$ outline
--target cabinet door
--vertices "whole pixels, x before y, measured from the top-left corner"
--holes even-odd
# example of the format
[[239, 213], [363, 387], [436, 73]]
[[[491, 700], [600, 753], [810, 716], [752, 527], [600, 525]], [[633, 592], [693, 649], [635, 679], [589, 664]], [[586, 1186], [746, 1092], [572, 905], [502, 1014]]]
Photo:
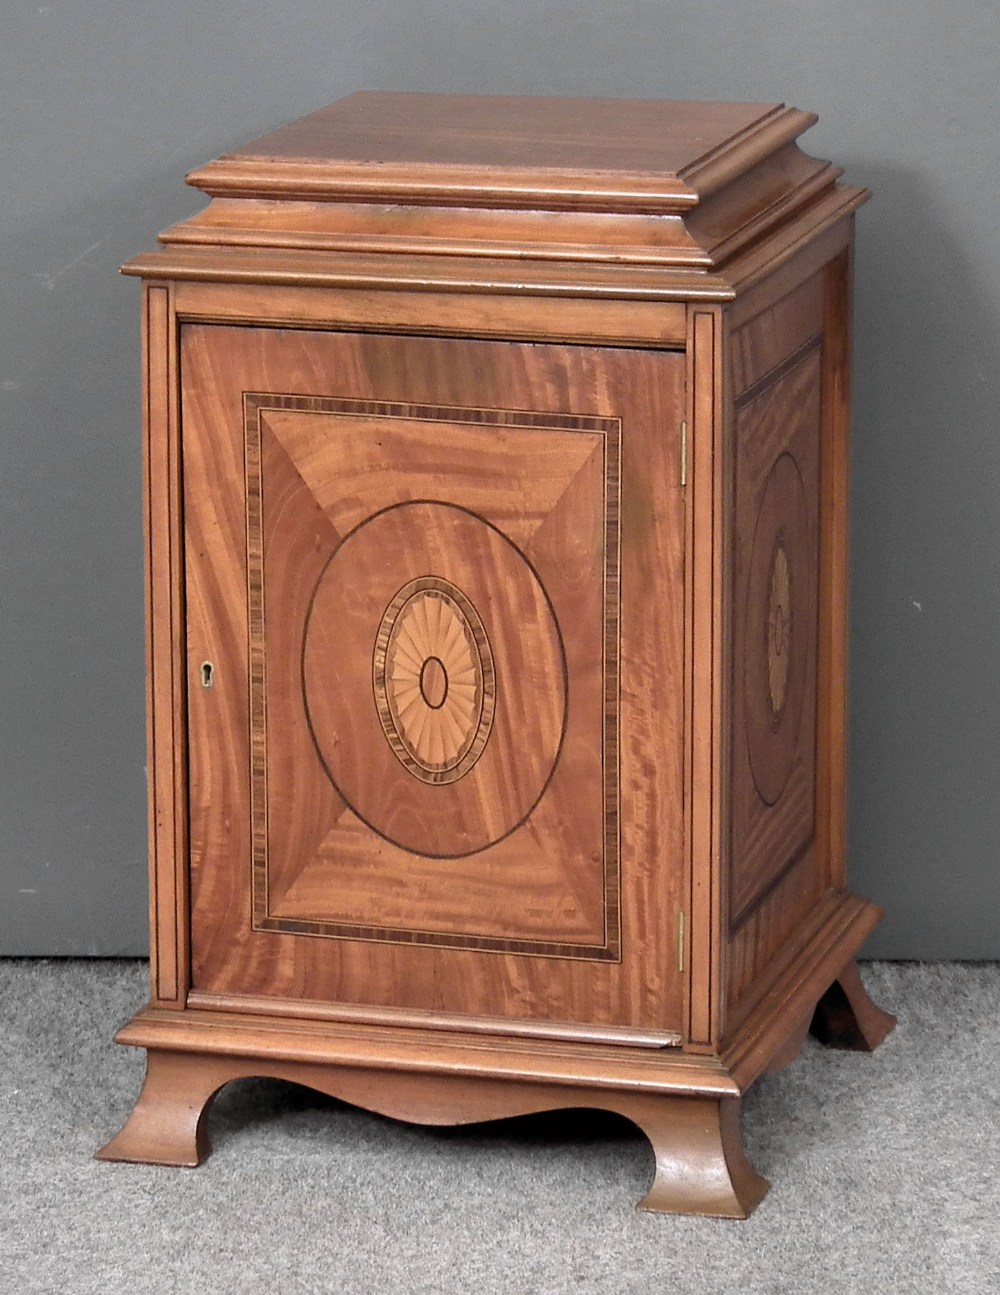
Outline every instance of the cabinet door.
[[200, 992], [532, 1021], [678, 1029], [682, 1013], [676, 939], [682, 872], [683, 495], [676, 474], [685, 364], [679, 354], [567, 346], [191, 325], [182, 330], [182, 388], [188, 653], [193, 986]]

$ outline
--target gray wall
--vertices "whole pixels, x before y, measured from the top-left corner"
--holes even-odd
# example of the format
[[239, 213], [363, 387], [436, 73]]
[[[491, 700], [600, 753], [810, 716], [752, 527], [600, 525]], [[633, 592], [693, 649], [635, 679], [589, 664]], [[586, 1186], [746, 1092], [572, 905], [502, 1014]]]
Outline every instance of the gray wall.
[[116, 276], [117, 265], [203, 201], [181, 181], [190, 167], [358, 88], [789, 101], [822, 116], [804, 143], [877, 192], [858, 219], [850, 864], [855, 887], [883, 903], [889, 915], [868, 952], [888, 957], [1000, 957], [1000, 669], [1000, 491], [997, 425], [1000, 337], [1000, 100], [996, 92], [1000, 23], [996, 0], [689, 0], [365, 0], [291, 0], [266, 6], [246, 0], [5, 0], [0, 18], [0, 742], [0, 953], [132, 954], [146, 951], [137, 286]]

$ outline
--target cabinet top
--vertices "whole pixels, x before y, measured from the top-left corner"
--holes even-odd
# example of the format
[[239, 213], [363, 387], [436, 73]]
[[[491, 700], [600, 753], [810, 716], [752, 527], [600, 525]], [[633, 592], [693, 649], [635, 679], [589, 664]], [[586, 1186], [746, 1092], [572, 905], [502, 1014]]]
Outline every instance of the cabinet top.
[[123, 269], [146, 276], [319, 285], [331, 283], [583, 296], [640, 296], [668, 300], [727, 300], [779, 258], [849, 215], [867, 196], [864, 190], [838, 184], [840, 168], [804, 154], [795, 142], [817, 117], [782, 104], [516, 97], [363, 92], [348, 97], [193, 171], [187, 181], [213, 198], [206, 210], [160, 234], [164, 252], [138, 257]]
[[682, 211], [791, 141], [817, 120], [815, 116], [777, 104], [358, 92], [193, 171], [188, 182], [210, 194], [231, 196], [433, 200], [450, 205], [571, 208], [581, 210]]

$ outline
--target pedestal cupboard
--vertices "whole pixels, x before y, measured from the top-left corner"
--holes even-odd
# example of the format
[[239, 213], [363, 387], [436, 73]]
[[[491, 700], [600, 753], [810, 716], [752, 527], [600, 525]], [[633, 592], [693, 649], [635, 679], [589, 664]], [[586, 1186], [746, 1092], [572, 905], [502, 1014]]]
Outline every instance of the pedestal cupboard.
[[148, 1076], [134, 1113], [104, 1158], [195, 1165], [207, 1152], [204, 1112], [218, 1088], [237, 1076], [281, 1076], [404, 1120], [452, 1124], [564, 1107], [596, 1107], [624, 1113], [650, 1136], [657, 1165], [646, 1208], [742, 1217], [766, 1190], [740, 1151], [739, 1097], [759, 1075], [793, 1058], [811, 1022], [830, 1043], [871, 1049], [892, 1024], [865, 996], [853, 960], [879, 911], [846, 891], [844, 865], [844, 709], [850, 264], [853, 212], [868, 196], [795, 144], [813, 116], [777, 105], [356, 94], [187, 177], [213, 199], [204, 212], [161, 235], [162, 248], [124, 267], [143, 279], [148, 577], [152, 999], [118, 1037], [148, 1050]]

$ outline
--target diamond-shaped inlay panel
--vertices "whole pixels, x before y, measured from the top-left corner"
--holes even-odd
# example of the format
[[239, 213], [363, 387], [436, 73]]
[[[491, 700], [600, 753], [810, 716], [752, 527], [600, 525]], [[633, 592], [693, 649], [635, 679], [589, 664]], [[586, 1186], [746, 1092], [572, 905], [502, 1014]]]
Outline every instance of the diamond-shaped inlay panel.
[[[375, 400], [244, 392], [247, 600], [254, 931], [608, 961], [620, 958], [618, 679], [620, 421], [614, 417], [390, 403]], [[590, 781], [598, 794], [580, 795]]]

